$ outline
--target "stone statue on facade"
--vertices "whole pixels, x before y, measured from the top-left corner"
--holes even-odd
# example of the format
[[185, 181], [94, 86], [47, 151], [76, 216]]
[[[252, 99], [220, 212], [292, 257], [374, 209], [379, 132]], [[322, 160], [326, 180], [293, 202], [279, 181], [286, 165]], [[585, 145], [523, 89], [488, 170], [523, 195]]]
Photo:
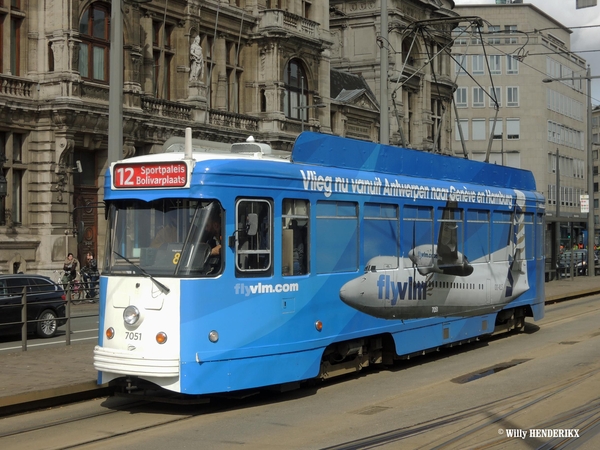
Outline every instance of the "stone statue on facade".
[[200, 81], [203, 79], [204, 71], [204, 62], [202, 48], [200, 45], [200, 37], [196, 36], [190, 48], [190, 74], [189, 81], [192, 82]]

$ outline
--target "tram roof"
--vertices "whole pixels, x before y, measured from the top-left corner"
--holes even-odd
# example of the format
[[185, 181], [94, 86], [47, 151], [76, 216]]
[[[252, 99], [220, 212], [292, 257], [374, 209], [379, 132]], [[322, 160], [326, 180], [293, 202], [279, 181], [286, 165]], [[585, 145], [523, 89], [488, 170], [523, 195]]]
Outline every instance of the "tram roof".
[[[289, 164], [301, 164], [338, 169], [369, 172], [476, 185], [527, 191], [536, 191], [535, 179], [530, 171], [426, 152], [314, 132], [303, 132], [297, 137], [291, 153], [271, 150], [266, 144], [252, 143], [232, 144], [223, 144], [219, 146], [203, 141], [195, 141], [193, 147], [193, 159], [197, 163], [203, 161], [268, 161]], [[168, 161], [178, 161], [182, 159], [181, 145], [177, 141], [167, 152], [130, 158], [124, 161], [134, 163]], [[266, 172], [262, 173], [258, 166], [253, 166], [253, 170], [264, 175], [271, 170], [266, 166], [261, 166]], [[111, 178], [110, 169], [106, 181]], [[244, 163], [244, 168], [244, 174], [248, 169]]]
[[469, 160], [452, 156], [436, 154], [394, 146], [311, 132], [303, 132], [298, 137], [292, 149], [291, 162], [305, 164], [408, 176], [484, 185], [503, 188], [536, 191], [536, 184], [532, 173], [526, 170]]

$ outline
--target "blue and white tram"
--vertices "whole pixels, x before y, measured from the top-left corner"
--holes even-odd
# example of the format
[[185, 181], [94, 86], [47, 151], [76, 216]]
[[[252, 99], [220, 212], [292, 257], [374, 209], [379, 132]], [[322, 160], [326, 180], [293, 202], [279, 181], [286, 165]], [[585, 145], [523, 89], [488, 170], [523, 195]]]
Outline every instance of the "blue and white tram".
[[504, 330], [523, 328], [525, 316], [538, 320], [544, 316], [544, 199], [536, 190], [532, 173], [522, 170], [315, 133], [301, 133], [287, 159], [275, 156], [267, 145], [249, 142], [232, 145], [230, 151], [193, 148], [189, 138], [183, 151], [136, 157], [112, 164], [106, 176], [105, 195], [109, 231], [100, 285], [100, 335], [93, 357], [99, 383], [150, 383], [174, 392], [197, 395], [281, 385], [358, 370], [370, 364], [383, 363]]

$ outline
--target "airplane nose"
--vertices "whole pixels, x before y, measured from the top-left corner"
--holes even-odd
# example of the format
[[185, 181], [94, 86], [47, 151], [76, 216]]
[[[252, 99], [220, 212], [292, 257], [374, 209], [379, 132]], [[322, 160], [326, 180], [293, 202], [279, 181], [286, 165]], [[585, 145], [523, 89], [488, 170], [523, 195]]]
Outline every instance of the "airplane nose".
[[349, 306], [355, 308], [359, 308], [363, 306], [364, 291], [364, 287], [365, 277], [361, 277], [356, 279], [355, 279], [348, 282], [343, 285], [339, 292], [340, 299]]

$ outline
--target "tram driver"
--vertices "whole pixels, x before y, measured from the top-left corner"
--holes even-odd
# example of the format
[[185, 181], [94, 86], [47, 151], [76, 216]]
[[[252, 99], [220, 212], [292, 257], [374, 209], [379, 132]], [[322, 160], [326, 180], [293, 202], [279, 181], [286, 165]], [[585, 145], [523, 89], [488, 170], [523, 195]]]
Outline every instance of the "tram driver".
[[220, 212], [217, 213], [213, 212], [206, 226], [205, 231], [208, 236], [208, 240], [206, 242], [211, 248], [210, 254], [208, 259], [208, 263], [210, 266], [209, 274], [214, 273], [220, 270], [221, 262], [222, 239], [221, 230], [221, 216]]

